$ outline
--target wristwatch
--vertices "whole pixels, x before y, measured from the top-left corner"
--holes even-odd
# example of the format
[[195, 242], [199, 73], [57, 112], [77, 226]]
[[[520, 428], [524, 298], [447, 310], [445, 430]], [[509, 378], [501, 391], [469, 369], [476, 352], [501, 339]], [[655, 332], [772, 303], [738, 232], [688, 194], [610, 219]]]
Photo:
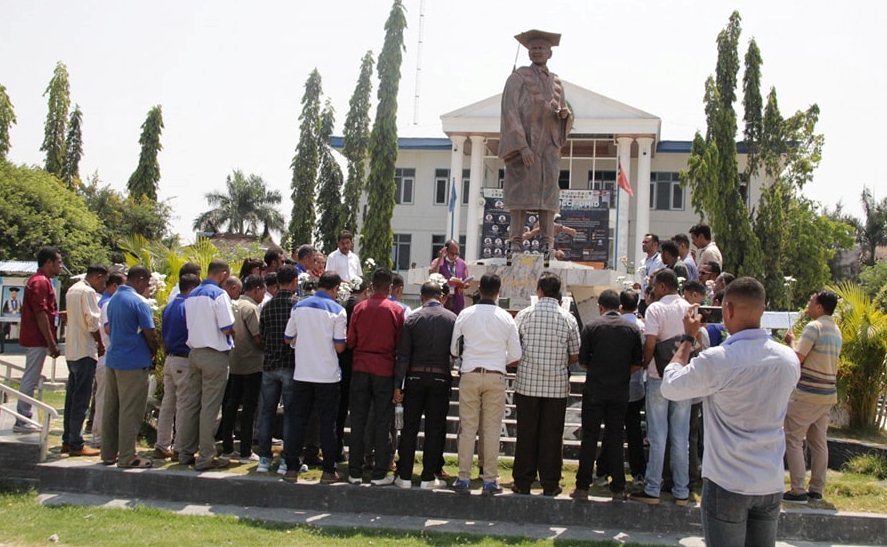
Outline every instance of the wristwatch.
[[687, 342], [688, 342], [692, 345], [695, 345], [696, 341], [696, 337], [689, 335], [685, 334], [683, 335], [682, 335], [680, 339], [680, 343]]

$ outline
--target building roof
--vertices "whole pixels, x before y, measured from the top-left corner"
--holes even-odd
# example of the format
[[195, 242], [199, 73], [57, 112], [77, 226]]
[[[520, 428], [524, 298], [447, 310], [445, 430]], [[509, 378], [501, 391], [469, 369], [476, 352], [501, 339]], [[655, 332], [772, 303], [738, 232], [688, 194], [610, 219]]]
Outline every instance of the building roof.
[[[690, 153], [692, 145], [692, 141], [682, 141], [668, 140], [658, 142], [656, 148], [656, 153]], [[747, 154], [747, 147], [745, 143], [741, 141], [736, 143], [736, 150], [738, 154]]]
[[[452, 142], [449, 138], [441, 137], [405, 137], [403, 138], [398, 138], [398, 148], [402, 150], [450, 150], [452, 146]], [[329, 145], [336, 149], [342, 149], [344, 146], [344, 137], [338, 136], [330, 136]]]

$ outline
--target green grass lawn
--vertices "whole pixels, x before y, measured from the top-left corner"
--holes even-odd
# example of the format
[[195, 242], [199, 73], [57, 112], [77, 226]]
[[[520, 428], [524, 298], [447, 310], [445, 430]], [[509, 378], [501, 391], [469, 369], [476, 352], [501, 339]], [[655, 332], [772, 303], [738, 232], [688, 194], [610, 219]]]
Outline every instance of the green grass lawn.
[[[462, 534], [410, 532], [363, 528], [318, 528], [302, 525], [282, 524], [236, 518], [231, 516], [185, 516], [154, 508], [113, 509], [71, 506], [46, 507], [39, 504], [34, 493], [20, 494], [0, 494], [0, 543], [19, 545], [48, 544], [52, 536], [61, 545], [117, 546], [158, 545], [167, 539], [179, 547], [195, 545], [357, 545], [439, 546], [454, 545], [500, 546], [504, 545], [539, 546], [566, 543], [550, 540], [528, 540], [521, 538], [495, 538]], [[590, 542], [570, 541], [570, 545], [589, 546], [621, 545], [615, 542]]]

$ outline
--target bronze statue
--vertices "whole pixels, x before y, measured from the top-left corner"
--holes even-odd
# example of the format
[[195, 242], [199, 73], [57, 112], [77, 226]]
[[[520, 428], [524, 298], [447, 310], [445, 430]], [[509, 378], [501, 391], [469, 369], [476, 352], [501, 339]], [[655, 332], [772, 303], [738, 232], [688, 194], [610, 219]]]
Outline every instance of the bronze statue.
[[540, 234], [546, 259], [554, 248], [554, 216], [559, 210], [559, 163], [562, 148], [572, 127], [573, 116], [567, 104], [562, 83], [556, 75], [548, 71], [547, 62], [552, 56], [552, 47], [559, 46], [560, 34], [531, 30], [515, 36], [519, 43], [528, 49], [531, 65], [514, 70], [506, 83], [502, 98], [500, 139], [498, 155], [505, 161], [504, 204], [511, 214], [511, 230], [512, 254], [523, 252], [522, 240], [524, 219], [527, 211], [537, 211], [540, 216]]

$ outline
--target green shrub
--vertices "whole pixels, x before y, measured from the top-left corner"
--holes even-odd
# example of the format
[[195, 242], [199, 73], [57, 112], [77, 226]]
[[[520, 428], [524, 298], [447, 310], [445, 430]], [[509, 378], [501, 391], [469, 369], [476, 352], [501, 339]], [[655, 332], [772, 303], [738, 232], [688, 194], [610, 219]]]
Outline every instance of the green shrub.
[[873, 476], [880, 480], [887, 479], [887, 457], [880, 454], [870, 453], [854, 457], [845, 463], [843, 467], [844, 471], [860, 474]]

